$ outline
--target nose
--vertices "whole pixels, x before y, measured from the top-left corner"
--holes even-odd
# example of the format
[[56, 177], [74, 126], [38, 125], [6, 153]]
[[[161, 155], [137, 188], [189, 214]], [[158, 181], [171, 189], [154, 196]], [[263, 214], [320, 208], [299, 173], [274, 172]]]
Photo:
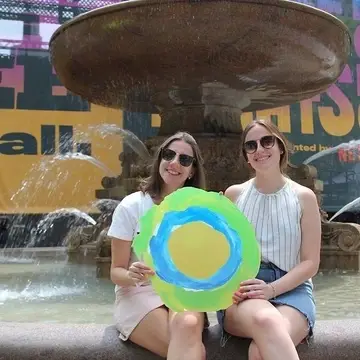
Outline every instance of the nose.
[[260, 139], [258, 139], [257, 141], [256, 139], [257, 147], [255, 152], [259, 152], [259, 150], [265, 150], [265, 149], [261, 144]]
[[179, 154], [176, 154], [172, 160], [171, 159], [170, 164], [177, 163], [179, 163]]

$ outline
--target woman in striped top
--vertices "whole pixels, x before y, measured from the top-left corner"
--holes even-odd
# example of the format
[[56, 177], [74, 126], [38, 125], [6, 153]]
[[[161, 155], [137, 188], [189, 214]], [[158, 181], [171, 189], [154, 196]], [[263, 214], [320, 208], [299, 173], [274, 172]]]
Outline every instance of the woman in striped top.
[[256, 279], [250, 279], [241, 283], [233, 298], [234, 303], [230, 308], [217, 312], [219, 322], [224, 330], [223, 339], [230, 335], [252, 339], [249, 351], [249, 360], [299, 360], [296, 347], [301, 341], [311, 338], [315, 321], [315, 306], [311, 278], [317, 273], [320, 259], [321, 223], [319, 208], [315, 194], [308, 188], [304, 187], [285, 176], [284, 171], [288, 162], [288, 151], [285, 139], [274, 124], [256, 119], [245, 128], [241, 144], [243, 155], [255, 173], [255, 177], [245, 183], [231, 186], [226, 190], [225, 195], [235, 203], [253, 225], [261, 248], [262, 259], [260, 269]]

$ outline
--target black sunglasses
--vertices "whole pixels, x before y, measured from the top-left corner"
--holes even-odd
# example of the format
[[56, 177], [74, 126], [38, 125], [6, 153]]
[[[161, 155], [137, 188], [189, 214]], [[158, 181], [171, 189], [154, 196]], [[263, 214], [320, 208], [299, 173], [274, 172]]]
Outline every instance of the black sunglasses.
[[246, 153], [251, 154], [256, 152], [258, 148], [258, 142], [265, 149], [269, 149], [273, 147], [275, 145], [276, 137], [272, 135], [262, 136], [259, 140], [250, 140], [245, 142], [244, 145], [244, 149]]
[[[194, 163], [195, 163], [195, 158], [192, 156], [185, 154], [179, 154], [179, 161], [180, 165], [184, 167], [188, 167]], [[177, 154], [175, 151], [168, 148], [164, 148], [166, 149], [162, 149], [161, 154], [162, 159], [166, 161], [171, 161], [175, 158]]]

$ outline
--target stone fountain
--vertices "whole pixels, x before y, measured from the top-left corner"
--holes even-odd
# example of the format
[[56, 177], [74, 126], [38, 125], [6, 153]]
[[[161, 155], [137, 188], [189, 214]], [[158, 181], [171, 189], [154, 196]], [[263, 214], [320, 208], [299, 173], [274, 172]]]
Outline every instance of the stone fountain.
[[[246, 181], [250, 175], [247, 164], [240, 159], [239, 141], [242, 131], [241, 114], [286, 105], [310, 98], [325, 91], [340, 76], [349, 56], [351, 41], [347, 28], [339, 19], [318, 9], [291, 1], [275, 0], [190, 1], [182, 0], [134, 0], [104, 7], [81, 15], [61, 26], [52, 37], [50, 45], [51, 59], [61, 83], [70, 91], [95, 104], [129, 111], [159, 114], [161, 119], [158, 135], [145, 141], [151, 153], [169, 135], [183, 129], [194, 135], [203, 151], [209, 189], [219, 191], [234, 183]], [[324, 213], [323, 229], [322, 267], [352, 266], [358, 270], [359, 227], [354, 224], [328, 223]], [[103, 182], [104, 189], [99, 189], [96, 196], [120, 199], [126, 194], [135, 190], [138, 176], [146, 175], [145, 163], [121, 154], [123, 169], [121, 176]], [[290, 165], [288, 171], [290, 177], [315, 191], [318, 196], [320, 212], [322, 187], [314, 167], [306, 165], [298, 167]], [[106, 222], [95, 230], [99, 276], [108, 276], [110, 256], [110, 245], [106, 238]]]
[[[211, 190], [219, 190], [235, 182], [246, 180], [250, 175], [245, 164], [239, 161], [239, 137], [242, 131], [239, 115], [244, 112], [290, 104], [322, 92], [341, 74], [350, 50], [350, 37], [345, 26], [336, 18], [317, 9], [289, 1], [277, 0], [134, 0], [102, 8], [80, 16], [60, 27], [53, 35], [50, 46], [51, 57], [58, 76], [65, 87], [93, 103], [123, 109], [161, 114], [161, 124], [158, 135], [146, 142], [151, 151], [166, 136], [178, 130], [187, 130], [194, 134], [203, 150]], [[115, 327], [95, 325], [33, 324], [7, 322], [1, 324], [0, 359], [37, 359], [45, 353], [52, 359], [160, 359], [145, 350], [120, 342]], [[317, 321], [314, 344], [298, 346], [301, 360], [347, 359], [358, 360], [360, 321], [353, 320]], [[209, 360], [247, 359], [248, 341], [232, 338], [224, 348], [220, 347], [220, 328], [213, 326], [203, 334]], [[119, 198], [133, 189], [136, 176], [144, 170], [141, 164], [132, 164], [126, 161], [120, 184], [117, 180], [113, 187], [106, 185], [109, 192]], [[289, 166], [289, 175], [313, 189], [321, 191], [314, 168], [305, 166], [297, 167]]]

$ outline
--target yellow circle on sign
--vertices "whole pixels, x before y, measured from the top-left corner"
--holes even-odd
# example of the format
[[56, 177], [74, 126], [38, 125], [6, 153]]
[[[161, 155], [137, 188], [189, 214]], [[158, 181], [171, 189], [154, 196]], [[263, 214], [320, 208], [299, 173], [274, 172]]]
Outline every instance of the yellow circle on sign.
[[195, 221], [182, 225], [173, 231], [168, 241], [168, 247], [171, 259], [179, 271], [189, 277], [199, 279], [205, 279], [210, 277], [216, 273], [228, 260], [230, 253], [230, 249], [229, 244], [224, 234], [215, 230], [210, 226], [201, 221]]

